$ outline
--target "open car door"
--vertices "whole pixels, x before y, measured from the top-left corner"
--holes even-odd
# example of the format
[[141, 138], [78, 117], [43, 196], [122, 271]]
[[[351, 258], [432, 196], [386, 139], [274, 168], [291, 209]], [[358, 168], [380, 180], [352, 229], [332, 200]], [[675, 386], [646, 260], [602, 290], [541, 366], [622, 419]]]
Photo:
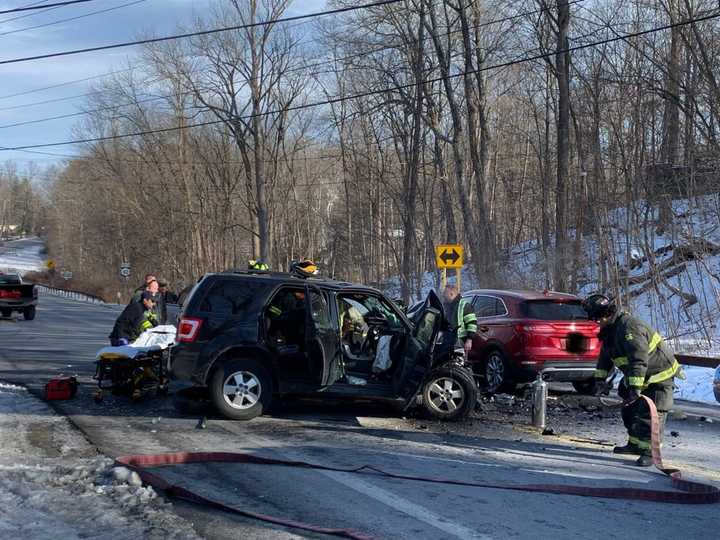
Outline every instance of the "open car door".
[[442, 302], [432, 290], [424, 302], [423, 308], [418, 310], [412, 320], [413, 326], [411, 335], [407, 336], [406, 342], [401, 356], [399, 368], [395, 372], [393, 379], [395, 393], [406, 400], [406, 406], [410, 406], [427, 374], [432, 367], [433, 357], [436, 341], [443, 324]]
[[307, 351], [310, 367], [311, 380], [319, 386], [329, 386], [335, 382], [343, 376], [342, 369], [339, 331], [332, 323], [328, 304], [320, 289], [306, 284], [305, 289], [306, 302], [305, 331]]

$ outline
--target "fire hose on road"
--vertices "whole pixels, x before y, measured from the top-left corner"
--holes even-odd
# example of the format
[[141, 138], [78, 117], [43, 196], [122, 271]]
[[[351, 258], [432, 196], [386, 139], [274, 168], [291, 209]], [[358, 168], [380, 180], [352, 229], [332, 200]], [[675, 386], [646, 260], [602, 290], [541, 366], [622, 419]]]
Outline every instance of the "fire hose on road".
[[676, 491], [621, 487], [607, 488], [551, 484], [517, 484], [473, 482], [434, 477], [427, 477], [392, 473], [370, 465], [364, 465], [353, 468], [334, 467], [306, 462], [268, 458], [245, 453], [203, 452], [121, 456], [115, 460], [117, 464], [136, 471], [145, 483], [164, 492], [169, 496], [193, 502], [273, 524], [324, 534], [360, 540], [371, 540], [370, 535], [348, 529], [329, 528], [241, 509], [200, 495], [187, 488], [169, 483], [157, 474], [147, 469], [172, 465], [207, 463], [238, 463], [279, 466], [357, 474], [375, 474], [383, 477], [429, 483], [517, 491], [645, 501], [663, 503], [700, 504], [720, 503], [720, 489], [712, 485], [683, 479], [680, 470], [667, 467], [663, 464], [660, 449], [660, 428], [657, 411], [654, 402], [645, 396], [641, 396], [647, 403], [650, 409], [652, 422], [652, 443], [651, 447], [653, 462], [657, 469], [669, 477]]

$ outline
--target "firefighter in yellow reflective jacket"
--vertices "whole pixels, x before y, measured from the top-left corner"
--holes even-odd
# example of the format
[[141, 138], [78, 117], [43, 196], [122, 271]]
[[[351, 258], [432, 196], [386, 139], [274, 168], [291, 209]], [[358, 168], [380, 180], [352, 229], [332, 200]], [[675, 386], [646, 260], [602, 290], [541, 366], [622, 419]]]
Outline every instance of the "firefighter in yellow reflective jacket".
[[462, 344], [466, 357], [472, 347], [472, 340], [477, 332], [477, 317], [471, 306], [461, 297], [457, 288], [453, 285], [447, 285], [443, 292], [445, 317], [452, 330], [457, 332], [457, 341]]
[[661, 437], [667, 413], [673, 403], [674, 378], [683, 376], [679, 365], [670, 346], [664, 341], [661, 335], [640, 320], [626, 312], [618, 312], [615, 303], [604, 295], [596, 294], [587, 298], [583, 304], [590, 318], [601, 325], [600, 336], [602, 347], [595, 374], [598, 392], [606, 390], [606, 380], [614, 366], [625, 375], [617, 391], [623, 400], [622, 418], [628, 433], [628, 444], [614, 448], [614, 453], [640, 455], [636, 463], [640, 466], [652, 466], [651, 451], [651, 419], [649, 407], [645, 401], [640, 398], [641, 393], [654, 401], [658, 412]]

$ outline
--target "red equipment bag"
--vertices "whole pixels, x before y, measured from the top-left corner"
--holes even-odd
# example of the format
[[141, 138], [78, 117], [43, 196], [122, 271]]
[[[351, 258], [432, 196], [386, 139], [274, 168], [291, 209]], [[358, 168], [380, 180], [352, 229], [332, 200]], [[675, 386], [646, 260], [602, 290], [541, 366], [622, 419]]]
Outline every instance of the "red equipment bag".
[[76, 395], [78, 386], [77, 379], [74, 377], [58, 377], [50, 380], [45, 386], [43, 394], [43, 398], [46, 400], [66, 400], [71, 399]]

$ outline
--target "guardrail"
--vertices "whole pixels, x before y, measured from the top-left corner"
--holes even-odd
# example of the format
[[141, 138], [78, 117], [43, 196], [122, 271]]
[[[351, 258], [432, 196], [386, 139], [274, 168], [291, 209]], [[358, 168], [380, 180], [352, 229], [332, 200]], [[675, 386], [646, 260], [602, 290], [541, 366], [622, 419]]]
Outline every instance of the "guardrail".
[[694, 366], [711, 368], [715, 368], [720, 366], [720, 358], [715, 358], [684, 354], [676, 354], [675, 356], [680, 364]]
[[65, 289], [61, 289], [45, 285], [35, 284], [38, 290], [52, 295], [75, 300], [97, 304], [105, 304], [105, 301], [98, 297], [84, 292]]

